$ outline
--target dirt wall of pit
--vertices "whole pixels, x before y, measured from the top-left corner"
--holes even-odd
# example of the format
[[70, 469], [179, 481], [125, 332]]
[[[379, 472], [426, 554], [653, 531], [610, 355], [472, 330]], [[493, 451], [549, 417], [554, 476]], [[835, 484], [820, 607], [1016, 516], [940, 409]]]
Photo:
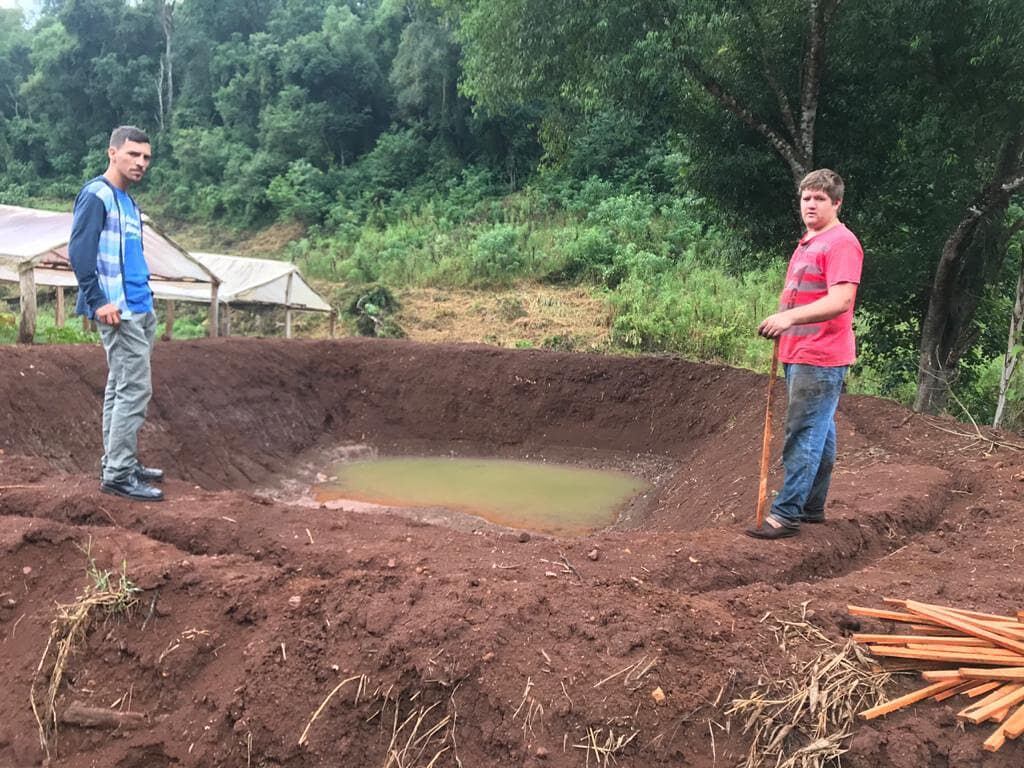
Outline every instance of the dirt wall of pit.
[[[471, 345], [427, 346], [398, 341], [348, 340], [334, 342], [243, 340], [159, 343], [154, 354], [154, 396], [141, 440], [143, 456], [207, 487], [238, 487], [258, 482], [299, 453], [326, 441], [354, 440], [375, 443], [414, 441], [455, 444], [576, 447], [682, 456], [708, 436], [726, 434], [737, 424], [745, 428], [763, 417], [763, 376], [666, 358], [628, 358], [507, 350]], [[98, 346], [7, 348], [0, 353], [0, 438], [6, 452], [43, 457], [68, 470], [89, 471], [99, 462], [100, 404], [106, 377], [106, 363]]]
[[[1014, 615], [1024, 591], [1019, 579], [1024, 491], [1019, 454], [961, 435], [961, 425], [916, 417], [878, 399], [844, 397], [839, 416], [841, 452], [825, 526], [806, 526], [797, 539], [764, 543], [741, 535], [754, 506], [766, 377], [666, 358], [620, 358], [376, 341], [302, 342], [229, 340], [158, 344], [155, 360], [156, 395], [143, 437], [143, 457], [170, 470], [164, 504], [136, 504], [99, 493], [95, 477], [105, 363], [96, 346], [0, 349], [0, 662], [11, 692], [0, 700], [0, 767], [41, 765], [43, 754], [29, 700], [33, 684], [53, 663], [46, 656], [57, 608], [82, 594], [87, 556], [103, 569], [124, 570], [143, 591], [131, 616], [99, 617], [77, 647], [53, 705], [60, 725], [51, 767], [322, 768], [394, 765], [393, 743], [408, 744], [418, 715], [434, 730], [417, 765], [472, 766], [579, 768], [600, 758], [587, 739], [632, 738], [614, 756], [618, 766], [739, 765], [750, 744], [737, 719], [726, 729], [728, 703], [765, 679], [788, 675], [797, 647], [780, 654], [778, 621], [805, 620], [840, 644], [852, 628], [848, 603], [879, 606], [891, 595]], [[381, 446], [551, 455], [592, 450], [661, 456], [676, 468], [662, 482], [650, 525], [568, 539], [485, 529], [463, 530], [405, 517], [292, 505], [246, 491], [345, 440]], [[857, 727], [844, 766], [1020, 766], [1020, 745], [983, 759], [979, 729], [956, 729], [953, 704], [928, 705]], [[71, 716], [77, 706], [105, 715], [107, 727], [84, 727]], [[891, 692], [904, 693], [917, 681], [900, 680]], [[782, 391], [774, 430], [781, 437]]]
[[[410, 342], [353, 339], [334, 341], [225, 339], [157, 344], [154, 356], [154, 396], [139, 443], [143, 460], [206, 489], [247, 489], [289, 475], [297, 459], [348, 441], [383, 447], [420, 446], [424, 452], [532, 454], [544, 450], [576, 452], [600, 451], [669, 457], [676, 468], [661, 484], [647, 520], [685, 528], [703, 527], [754, 503], [764, 414], [765, 377], [751, 372], [666, 357], [637, 358], [509, 350], [477, 345], [423, 345]], [[8, 348], [0, 353], [0, 445], [8, 454], [34, 456], [68, 472], [97, 472], [100, 453], [100, 409], [107, 368], [99, 346]], [[902, 419], [902, 411], [881, 401], [870, 401], [871, 419], [858, 420], [858, 398], [846, 398], [839, 419], [844, 447], [882, 436], [862, 434], [861, 421], [873, 428], [880, 414]], [[780, 382], [775, 417], [777, 454], [785, 406]]]

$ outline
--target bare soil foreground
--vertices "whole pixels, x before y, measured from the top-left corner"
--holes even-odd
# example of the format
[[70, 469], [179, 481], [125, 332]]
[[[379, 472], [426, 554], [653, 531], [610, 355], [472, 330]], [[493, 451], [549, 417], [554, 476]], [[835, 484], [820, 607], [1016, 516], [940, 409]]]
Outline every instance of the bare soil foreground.
[[[635, 359], [406, 342], [213, 340], [159, 344], [154, 359], [155, 396], [141, 441], [144, 461], [168, 470], [165, 504], [133, 504], [98, 492], [99, 412], [107, 369], [97, 347], [4, 348], [0, 354], [0, 767], [37, 766], [46, 760], [30, 703], [32, 681], [42, 702], [54, 652], [38, 672], [59, 604], [71, 604], [86, 588], [87, 549], [99, 568], [125, 572], [143, 591], [130, 616], [96, 617], [65, 660], [48, 765], [72, 768], [490, 766], [736, 766], [751, 742], [725, 708], [763, 679], [785, 677], [804, 648], [778, 643], [777, 621], [801, 617], [838, 641], [857, 627], [887, 632], [891, 627], [847, 616], [848, 602], [877, 607], [887, 595], [1013, 615], [1024, 606], [1024, 453], [973, 437], [974, 427], [916, 416], [886, 401], [845, 396], [839, 412], [840, 457], [826, 525], [806, 526], [798, 538], [766, 544], [741, 535], [754, 513], [766, 381], [763, 375], [665, 358]], [[288, 504], [285, 491], [347, 445], [369, 445], [381, 452], [519, 457], [634, 469], [656, 485], [613, 528], [573, 540], [505, 530], [454, 515], [357, 512]], [[957, 726], [953, 700], [925, 703], [855, 727], [842, 763], [849, 768], [1020, 768], [1024, 745], [1014, 741], [993, 755], [980, 746], [992, 726]], [[921, 685], [917, 677], [899, 676], [888, 687], [891, 697]]]

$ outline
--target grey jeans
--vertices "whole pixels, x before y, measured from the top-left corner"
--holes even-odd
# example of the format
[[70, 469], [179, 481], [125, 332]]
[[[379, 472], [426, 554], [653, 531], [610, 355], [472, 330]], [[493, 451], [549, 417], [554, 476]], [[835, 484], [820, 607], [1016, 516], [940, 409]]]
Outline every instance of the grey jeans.
[[152, 312], [123, 318], [118, 326], [98, 324], [107, 359], [109, 372], [104, 396], [102, 425], [104, 453], [101, 463], [103, 480], [109, 482], [122, 482], [128, 479], [139, 464], [137, 453], [139, 432], [144, 422], [152, 392], [151, 371], [151, 355], [156, 333], [156, 316]]

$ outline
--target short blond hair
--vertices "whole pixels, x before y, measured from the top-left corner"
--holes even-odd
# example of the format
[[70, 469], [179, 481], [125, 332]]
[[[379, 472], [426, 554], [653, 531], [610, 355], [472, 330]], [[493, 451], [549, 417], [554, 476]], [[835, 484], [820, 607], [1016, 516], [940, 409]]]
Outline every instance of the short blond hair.
[[844, 198], [845, 184], [841, 176], [837, 172], [824, 168], [809, 172], [800, 182], [799, 190], [801, 194], [808, 189], [817, 190], [825, 192], [833, 203], [841, 202]]

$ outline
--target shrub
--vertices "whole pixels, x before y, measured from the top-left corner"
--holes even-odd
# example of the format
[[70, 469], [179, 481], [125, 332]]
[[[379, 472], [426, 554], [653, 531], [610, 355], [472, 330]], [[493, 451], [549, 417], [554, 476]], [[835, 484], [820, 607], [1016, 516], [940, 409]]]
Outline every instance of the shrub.
[[470, 247], [470, 275], [478, 283], [495, 285], [506, 284], [526, 273], [530, 260], [522, 246], [524, 227], [505, 224], [500, 224], [492, 228], [484, 231], [477, 236]]

